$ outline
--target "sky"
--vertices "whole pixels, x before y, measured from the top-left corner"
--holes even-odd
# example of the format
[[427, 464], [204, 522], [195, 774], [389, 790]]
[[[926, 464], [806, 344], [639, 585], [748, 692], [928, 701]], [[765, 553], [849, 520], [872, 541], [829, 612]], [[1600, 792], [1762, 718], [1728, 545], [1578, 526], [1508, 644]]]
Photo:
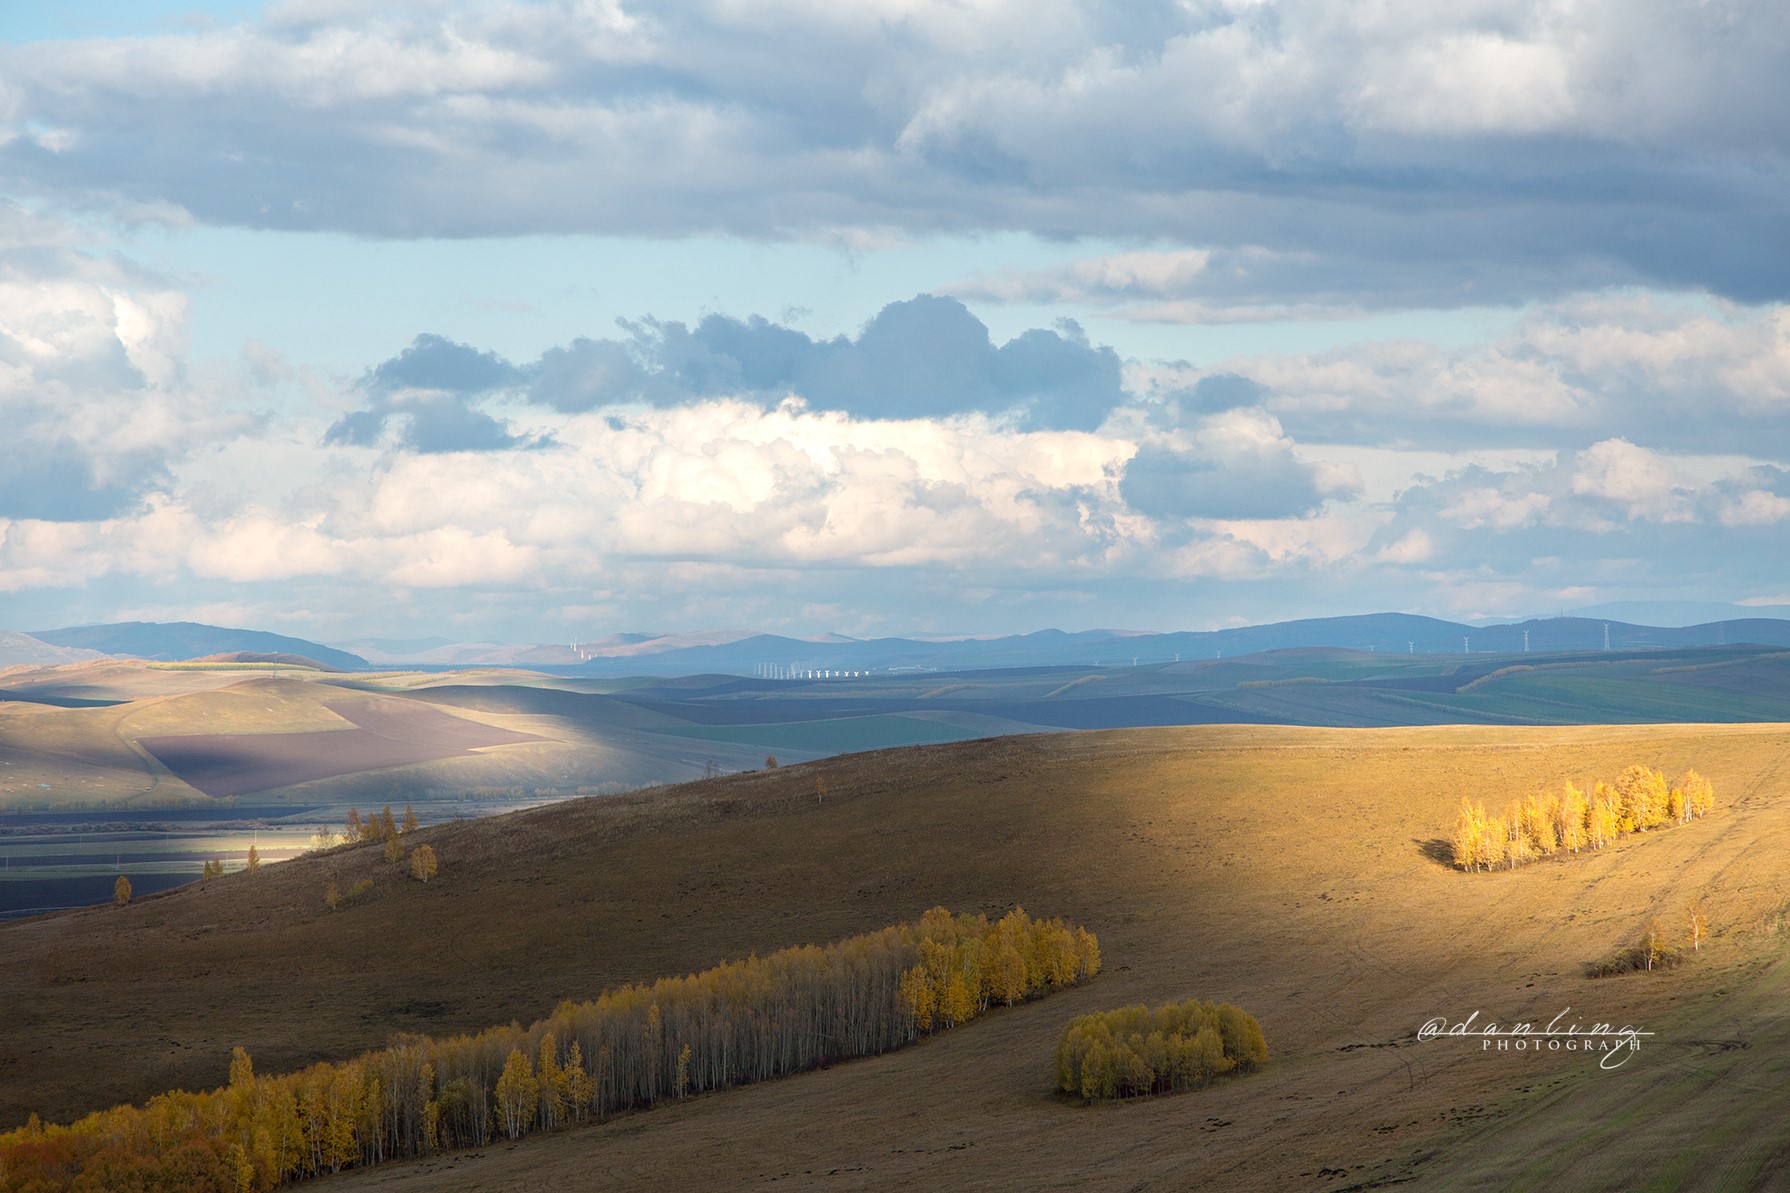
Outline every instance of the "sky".
[[1129, 0], [579, 0], [11, 3], [0, 17], [0, 628], [28, 630], [119, 620], [198, 620], [338, 641], [370, 636], [553, 642], [624, 632], [754, 628], [792, 634], [1012, 633], [1052, 627], [1178, 630], [1392, 609], [1468, 621], [1637, 599], [1790, 604], [1790, 73], [1790, 10], [1771, 0], [1381, 0]]

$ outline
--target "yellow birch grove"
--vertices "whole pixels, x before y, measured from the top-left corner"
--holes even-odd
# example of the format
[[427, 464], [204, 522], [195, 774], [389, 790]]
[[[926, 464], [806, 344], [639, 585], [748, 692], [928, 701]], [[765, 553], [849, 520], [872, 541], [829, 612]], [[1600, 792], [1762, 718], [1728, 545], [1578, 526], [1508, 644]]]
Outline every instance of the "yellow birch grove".
[[1556, 835], [1560, 848], [1566, 852], [1577, 853], [1586, 847], [1589, 841], [1589, 803], [1584, 793], [1569, 780], [1565, 785], [1556, 807]]
[[1509, 868], [1562, 851], [1571, 853], [1604, 847], [1625, 833], [1646, 831], [1703, 817], [1714, 807], [1714, 793], [1709, 781], [1690, 769], [1676, 785], [1669, 785], [1660, 771], [1637, 765], [1627, 767], [1613, 784], [1597, 781], [1589, 797], [1570, 781], [1560, 792], [1538, 792], [1510, 803], [1501, 815], [1489, 816], [1482, 802], [1463, 796], [1449, 843], [1454, 864], [1464, 870]]
[[935, 908], [919, 920], [828, 945], [791, 948], [685, 976], [609, 990], [591, 1002], [566, 1003], [527, 1029], [514, 1025], [443, 1039], [404, 1034], [380, 1051], [290, 1074], [258, 1075], [243, 1049], [232, 1054], [228, 1086], [208, 1092], [162, 1094], [142, 1106], [116, 1106], [63, 1127], [32, 1121], [0, 1137], [0, 1193], [34, 1193], [57, 1189], [268, 1190], [298, 1179], [455, 1148], [478, 1147], [656, 1102], [759, 1081], [902, 1047], [926, 1033], [973, 1017], [989, 1007], [1042, 995], [1099, 972], [1099, 944], [1092, 934], [1057, 920], [1034, 920], [1019, 908], [996, 922]]
[[1078, 1017], [1070, 1022], [1059, 1042], [1056, 1060], [1057, 1088], [1088, 1100], [1177, 1092], [1204, 1086], [1216, 1075], [1257, 1070], [1267, 1060], [1267, 1047], [1258, 1021], [1230, 1004], [1212, 1004], [1193, 999], [1150, 1009], [1142, 1005]]

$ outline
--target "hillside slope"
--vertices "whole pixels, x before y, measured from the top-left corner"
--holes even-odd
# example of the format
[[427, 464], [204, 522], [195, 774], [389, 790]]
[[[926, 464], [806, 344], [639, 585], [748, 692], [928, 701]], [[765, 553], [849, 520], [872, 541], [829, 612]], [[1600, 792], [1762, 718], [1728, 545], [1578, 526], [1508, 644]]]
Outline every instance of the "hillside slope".
[[294, 655], [341, 669], [366, 669], [367, 661], [357, 655], [308, 640], [262, 631], [214, 626], [189, 622], [164, 623], [128, 622], [33, 631], [31, 637], [56, 646], [87, 649], [110, 655], [164, 661], [176, 661], [236, 652]]
[[[1569, 1129], [1576, 1100], [1538, 1117], [1528, 1107], [1572, 1082], [1598, 1082], [1606, 1113], [1636, 1113], [1625, 1092], [1671, 1087], [1681, 1146], [1704, 1145], [1742, 1083], [1707, 1089], [1682, 1074], [1765, 1060], [1783, 1027], [1765, 996], [1779, 942], [1763, 932], [1784, 903], [1780, 843], [1790, 828], [1790, 729], [1780, 726], [1326, 730], [1242, 727], [1142, 730], [1001, 739], [871, 754], [423, 829], [443, 868], [427, 889], [400, 876], [368, 846], [311, 857], [140, 902], [0, 926], [0, 1004], [21, 1010], [0, 1023], [0, 1123], [34, 1110], [58, 1117], [173, 1087], [221, 1083], [233, 1044], [247, 1046], [264, 1072], [357, 1052], [403, 1030], [453, 1032], [542, 1015], [561, 999], [791, 944], [829, 940], [910, 917], [930, 905], [1068, 916], [1099, 932], [1108, 969], [1090, 986], [1005, 1012], [907, 1051], [485, 1153], [353, 1174], [340, 1185], [427, 1189], [731, 1186], [791, 1177], [806, 1185], [891, 1188], [920, 1181], [966, 1187], [1355, 1187], [1367, 1179], [1467, 1175], [1548, 1130]], [[1456, 874], [1435, 857], [1462, 791], [1496, 801], [1563, 780], [1610, 776], [1630, 761], [1709, 774], [1722, 800], [1711, 818], [1579, 857], [1500, 874]], [[1265, 1073], [1203, 1093], [1084, 1110], [1051, 1094], [1050, 1059], [1063, 1023], [1086, 1010], [1191, 996], [1234, 1001], [1261, 1019], [1274, 1057]], [[1588, 1018], [1643, 1024], [1660, 1032], [1615, 1075], [1582, 1058], [1483, 1055], [1467, 1041], [1415, 1041], [1416, 1027], [1433, 1016], [1547, 1019], [1568, 1006]], [[1695, 896], [1708, 906], [1717, 936], [1696, 962], [1669, 973], [1591, 980], [1584, 969]], [[1612, 1150], [1567, 1173], [1582, 1188], [1620, 1188], [1633, 1170]], [[363, 900], [330, 914], [321, 892], [366, 875], [377, 884]], [[1756, 1116], [1748, 1147], [1782, 1148], [1790, 1126]]]

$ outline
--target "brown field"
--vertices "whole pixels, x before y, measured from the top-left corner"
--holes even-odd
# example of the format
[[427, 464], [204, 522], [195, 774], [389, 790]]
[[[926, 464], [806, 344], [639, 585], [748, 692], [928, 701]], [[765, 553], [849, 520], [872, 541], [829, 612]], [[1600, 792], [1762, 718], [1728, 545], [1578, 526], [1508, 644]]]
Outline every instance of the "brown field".
[[[459, 1032], [544, 1014], [560, 999], [792, 944], [829, 940], [910, 918], [930, 906], [1068, 916], [1100, 934], [1107, 971], [1090, 984], [976, 1022], [901, 1052], [520, 1143], [337, 1178], [343, 1189], [798, 1188], [1348, 1189], [1408, 1181], [1421, 1188], [1774, 1188], [1790, 1176], [1788, 976], [1777, 926], [1789, 895], [1790, 727], [1764, 726], [1326, 730], [1231, 727], [1135, 730], [1004, 739], [870, 754], [421, 830], [441, 858], [442, 874], [425, 889], [384, 865], [374, 845], [305, 858], [137, 903], [0, 925], [0, 1124], [37, 1110], [57, 1119], [172, 1087], [221, 1084], [237, 1043], [267, 1072], [352, 1054], [402, 1031]], [[1051, 1093], [1051, 1057], [1064, 1023], [1085, 1010], [1190, 997], [1234, 1001], [1261, 1020], [1272, 1055], [1267, 1071], [1193, 1094], [1084, 1108]], [[1583, 784], [1635, 762], [1709, 775], [1719, 799], [1709, 819], [1503, 874], [1457, 874], [1435, 856], [1463, 791], [1493, 803], [1571, 777]], [[1547, 1020], [1568, 1007], [1571, 1020], [1628, 1022], [1656, 1032], [1621, 1068], [1606, 1073], [1584, 1056], [1483, 1053], [1470, 1041], [1414, 1039], [1429, 1017]], [[1649, 915], [1676, 916], [1691, 897], [1706, 904], [1716, 934], [1696, 959], [1667, 972], [1591, 980], [1586, 966], [1634, 940]], [[326, 913], [322, 888], [369, 874], [378, 884], [360, 904]]]
[[543, 741], [543, 737], [458, 718], [405, 700], [328, 700], [324, 706], [357, 728], [293, 733], [194, 734], [137, 738], [137, 742], [184, 783], [216, 799], [280, 788], [350, 774], [468, 755], [479, 748]]

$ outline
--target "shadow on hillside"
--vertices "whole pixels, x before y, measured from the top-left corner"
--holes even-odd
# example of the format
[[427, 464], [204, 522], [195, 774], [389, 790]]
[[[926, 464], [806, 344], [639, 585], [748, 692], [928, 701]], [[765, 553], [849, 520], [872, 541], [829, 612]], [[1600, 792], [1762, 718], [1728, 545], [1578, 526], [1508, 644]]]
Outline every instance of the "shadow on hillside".
[[1445, 867], [1453, 869], [1453, 854], [1451, 842], [1443, 838], [1432, 838], [1427, 840], [1414, 838], [1413, 842], [1424, 856]]

